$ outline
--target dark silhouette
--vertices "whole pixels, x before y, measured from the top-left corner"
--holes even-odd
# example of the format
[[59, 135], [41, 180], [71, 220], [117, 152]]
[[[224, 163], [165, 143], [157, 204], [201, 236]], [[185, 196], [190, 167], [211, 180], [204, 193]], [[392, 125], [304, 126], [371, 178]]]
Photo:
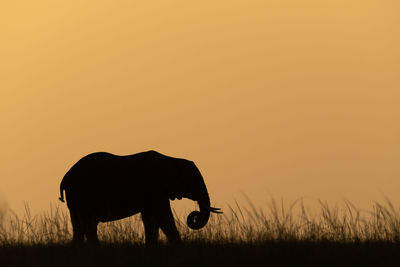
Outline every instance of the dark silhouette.
[[200, 210], [191, 212], [187, 219], [188, 226], [193, 229], [200, 229], [206, 225], [210, 216], [210, 212], [221, 213], [218, 208], [211, 207], [208, 192], [200, 171], [192, 161], [166, 156], [154, 151], [150, 151], [124, 156], [119, 156], [103, 152], [99, 152], [87, 155], [78, 161], [65, 175], [60, 185], [60, 200], [64, 202], [63, 190], [65, 190], [67, 203], [70, 213], [73, 230], [73, 243], [82, 243], [85, 235], [89, 243], [98, 244], [97, 229], [98, 223], [121, 219], [140, 212], [144, 223], [146, 244], [157, 244], [159, 228], [163, 231], [171, 243], [179, 243], [181, 239], [174, 220], [169, 200], [188, 198], [198, 202]]

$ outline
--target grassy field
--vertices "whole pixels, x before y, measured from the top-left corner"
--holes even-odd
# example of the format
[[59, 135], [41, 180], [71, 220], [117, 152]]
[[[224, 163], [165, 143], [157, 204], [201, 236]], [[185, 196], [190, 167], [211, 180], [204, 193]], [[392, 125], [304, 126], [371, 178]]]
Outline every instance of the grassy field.
[[50, 208], [48, 212], [33, 216], [27, 207], [24, 216], [20, 217], [12, 213], [0, 222], [0, 266], [222, 266], [258, 266], [262, 265], [275, 266], [400, 266], [400, 221], [399, 210], [389, 201], [375, 204], [370, 211], [361, 211], [346, 200], [341, 206], [330, 207], [325, 202], [319, 202], [320, 209], [312, 215], [300, 200], [289, 205], [272, 200], [266, 209], [255, 208], [250, 201], [243, 206], [236, 204], [228, 209], [220, 216], [212, 216], [208, 225], [200, 231], [194, 231], [187, 228], [184, 223], [185, 219], [184, 215], [177, 215], [177, 224], [184, 242], [178, 246], [168, 246], [162, 233], [160, 245], [153, 247], [144, 246], [143, 226], [139, 215], [123, 220], [99, 225], [99, 235], [102, 245], [94, 247], [88, 246], [75, 247], [69, 245], [72, 235], [68, 214], [55, 207]]

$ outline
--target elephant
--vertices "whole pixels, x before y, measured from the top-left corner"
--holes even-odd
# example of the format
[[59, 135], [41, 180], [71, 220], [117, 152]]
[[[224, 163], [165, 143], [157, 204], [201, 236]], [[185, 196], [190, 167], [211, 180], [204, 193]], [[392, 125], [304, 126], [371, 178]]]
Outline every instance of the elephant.
[[174, 244], [182, 242], [176, 226], [170, 205], [170, 200], [185, 198], [197, 201], [200, 211], [192, 211], [187, 218], [187, 225], [192, 229], [200, 229], [206, 225], [211, 213], [222, 213], [219, 208], [211, 207], [209, 195], [203, 178], [199, 170], [193, 162], [185, 159], [171, 157], [152, 150], [130, 155], [121, 156], [105, 152], [98, 152], [87, 155], [74, 164], [63, 178], [60, 184], [60, 201], [64, 202], [64, 190], [73, 230], [73, 244], [83, 244], [85, 236], [89, 244], [98, 244], [97, 227], [99, 222], [106, 222], [125, 218], [140, 212], [145, 230], [145, 244], [157, 244], [158, 240], [159, 227], [167, 237], [169, 243]]

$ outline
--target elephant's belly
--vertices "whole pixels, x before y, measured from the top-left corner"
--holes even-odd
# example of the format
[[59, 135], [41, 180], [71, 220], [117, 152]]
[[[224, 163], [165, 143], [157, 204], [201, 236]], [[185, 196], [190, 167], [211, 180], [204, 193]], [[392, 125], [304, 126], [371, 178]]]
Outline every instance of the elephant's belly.
[[106, 222], [123, 219], [131, 216], [135, 214], [139, 213], [139, 209], [135, 210], [118, 210], [114, 209], [114, 210], [107, 212], [103, 213], [103, 211], [101, 215], [99, 215], [99, 221], [102, 222]]
[[96, 199], [96, 212], [95, 212], [98, 216], [99, 221], [104, 222], [112, 221], [122, 219], [131, 216], [140, 212], [141, 203], [140, 199], [130, 196], [125, 193], [119, 194], [121, 195], [116, 194], [112, 194], [111, 193], [112, 197], [100, 197], [105, 194], [98, 194], [99, 197]]

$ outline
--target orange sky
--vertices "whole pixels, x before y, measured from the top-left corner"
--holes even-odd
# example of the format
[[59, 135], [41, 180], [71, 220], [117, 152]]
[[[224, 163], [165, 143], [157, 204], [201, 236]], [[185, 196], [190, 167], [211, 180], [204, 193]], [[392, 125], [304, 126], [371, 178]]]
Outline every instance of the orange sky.
[[194, 160], [203, 174], [213, 202], [219, 205], [243, 199], [240, 192], [244, 192], [259, 206], [264, 206], [271, 196], [292, 200], [299, 197], [337, 201], [347, 198], [358, 204], [367, 206], [386, 195], [397, 205], [400, 200], [400, 2], [396, 0], [277, 0], [167, 1], [96, 1], [17, 0], [0, 2], [0, 163], [0, 198], [6, 199], [12, 210], [20, 211], [25, 201], [35, 210], [44, 210], [57, 201], [59, 183], [67, 170], [81, 157], [94, 151], [106, 151], [118, 154], [129, 154], [152, 149], [168, 155]]

